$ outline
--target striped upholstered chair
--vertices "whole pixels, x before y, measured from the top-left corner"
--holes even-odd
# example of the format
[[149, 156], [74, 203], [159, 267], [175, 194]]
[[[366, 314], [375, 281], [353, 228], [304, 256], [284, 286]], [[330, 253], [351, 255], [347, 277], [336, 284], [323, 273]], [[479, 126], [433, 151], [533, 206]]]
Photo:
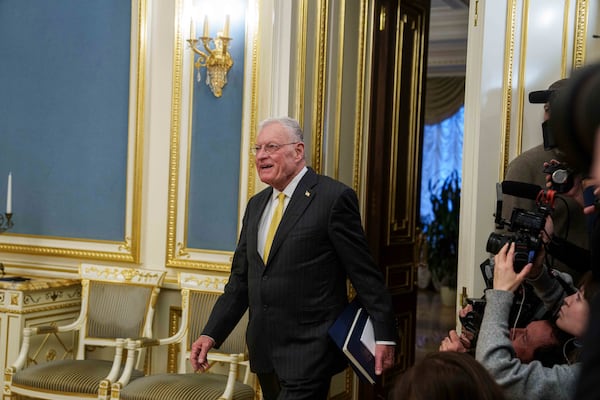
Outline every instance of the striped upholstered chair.
[[[82, 264], [80, 268], [82, 291], [81, 311], [78, 318], [70, 324], [63, 326], [47, 326], [29, 327], [24, 329], [22, 346], [16, 361], [5, 370], [4, 399], [26, 397], [60, 400], [75, 399], [109, 399], [110, 384], [120, 376], [123, 369], [123, 350], [127, 338], [150, 337], [155, 304], [165, 272], [161, 271]], [[28, 355], [33, 336], [67, 332], [76, 331], [78, 338], [74, 359], [64, 359], [29, 365], [31, 359]], [[107, 359], [92, 359], [86, 350], [90, 348], [96, 349], [95, 353], [105, 353]], [[144, 372], [137, 370], [131, 373], [132, 379], [142, 376]], [[131, 357], [139, 362], [140, 351]]]
[[179, 348], [178, 372], [149, 375], [129, 382], [129, 358], [122, 377], [112, 385], [111, 400], [165, 400], [169, 399], [186, 400], [212, 400], [223, 399], [252, 400], [258, 396], [248, 383], [250, 374], [246, 351], [245, 336], [247, 321], [247, 313], [219, 349], [209, 351], [208, 358], [212, 363], [209, 370], [201, 374], [189, 372], [191, 367], [189, 361], [191, 345], [199, 336], [218, 297], [222, 292], [224, 283], [221, 279], [193, 273], [180, 273], [179, 278], [182, 302], [181, 322], [178, 332], [168, 338], [152, 341], [136, 340], [128, 341], [127, 347], [133, 351], [145, 346], [177, 344]]

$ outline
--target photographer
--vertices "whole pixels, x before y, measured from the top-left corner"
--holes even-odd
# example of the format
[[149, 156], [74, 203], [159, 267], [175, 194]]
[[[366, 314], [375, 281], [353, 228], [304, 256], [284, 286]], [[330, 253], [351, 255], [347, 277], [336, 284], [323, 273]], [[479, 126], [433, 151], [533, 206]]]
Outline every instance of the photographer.
[[[564, 156], [557, 146], [553, 128], [550, 123], [551, 113], [556, 99], [561, 92], [569, 83], [569, 79], [560, 79], [550, 85], [547, 90], [533, 91], [529, 93], [529, 102], [533, 104], [543, 104], [544, 112], [542, 127], [543, 143], [524, 152], [510, 162], [506, 171], [505, 180], [532, 184], [542, 187], [546, 185], [546, 174], [551, 160], [557, 161], [564, 161]], [[577, 281], [588, 266], [577, 262], [566, 261], [562, 254], [573, 250], [565, 241], [567, 241], [582, 249], [588, 249], [588, 233], [586, 227], [586, 222], [579, 206], [575, 200], [566, 195], [560, 197], [552, 214], [556, 225], [556, 242], [549, 250], [549, 254], [553, 256], [556, 254], [556, 260], [549, 260], [551, 266], [569, 274]], [[505, 196], [503, 203], [502, 215], [506, 217], [516, 208], [530, 210], [535, 207], [535, 201], [514, 196]], [[560, 191], [564, 190], [568, 191], [571, 185], [581, 179], [573, 172], [566, 182], [560, 185]], [[563, 250], [566, 246], [567, 250]]]
[[[551, 367], [555, 364], [564, 362], [563, 351], [563, 347], [566, 342], [571, 336], [562, 331], [551, 321], [547, 319], [530, 321], [524, 328], [510, 328], [510, 338], [515, 355], [522, 363], [528, 363], [536, 360], [542, 363], [543, 366]], [[468, 352], [474, 354], [475, 346], [473, 340], [475, 334], [463, 326], [460, 336], [456, 330], [451, 330], [448, 336], [442, 340], [439, 347], [439, 351], [444, 352], [459, 352], [463, 353]], [[459, 311], [459, 316], [464, 319], [472, 310], [472, 306], [469, 304]]]
[[[553, 129], [556, 133], [557, 144], [570, 163], [584, 171], [589, 171], [590, 176], [596, 183], [600, 181], [600, 114], [598, 110], [598, 96], [600, 92], [600, 64], [592, 64], [575, 71], [572, 80], [557, 99], [556, 113], [550, 120]], [[600, 392], [597, 381], [600, 374], [600, 346], [598, 340], [600, 333], [600, 295], [593, 299], [590, 323], [590, 328], [585, 340], [583, 358], [582, 356], [583, 372], [577, 390], [577, 399], [600, 399]], [[590, 219], [591, 237], [591, 267], [596, 280], [600, 282], [600, 223], [598, 219], [598, 198], [600, 190], [598, 188], [588, 190], [588, 205], [585, 210]]]
[[[527, 264], [519, 273], [515, 272], [513, 262], [515, 250], [513, 244], [507, 243], [495, 257], [493, 288], [486, 292], [486, 306], [479, 334], [476, 350], [476, 357], [487, 369], [504, 390], [508, 397], [515, 399], [574, 399], [576, 381], [580, 372], [578, 339], [585, 333], [589, 314], [589, 299], [596, 293], [598, 289], [589, 272], [585, 274], [580, 287], [574, 294], [567, 296], [567, 292], [560, 282], [543, 266], [544, 248], [540, 248], [533, 263]], [[544, 301], [547, 309], [557, 313], [556, 325], [563, 331], [575, 337], [564, 346], [565, 360], [563, 364], [555, 365], [551, 368], [545, 367], [537, 360], [526, 364], [517, 358], [510, 337], [509, 314], [514, 298], [514, 293], [528, 276], [538, 296]]]

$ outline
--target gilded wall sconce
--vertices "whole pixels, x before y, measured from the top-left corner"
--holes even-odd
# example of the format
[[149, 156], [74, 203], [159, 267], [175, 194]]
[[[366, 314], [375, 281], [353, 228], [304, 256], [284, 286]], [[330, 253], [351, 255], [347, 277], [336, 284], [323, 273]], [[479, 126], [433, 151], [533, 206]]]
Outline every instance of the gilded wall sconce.
[[[233, 65], [233, 61], [228, 51], [229, 43], [232, 39], [229, 35], [229, 15], [226, 15], [223, 32], [218, 32], [214, 39], [209, 36], [208, 16], [204, 17], [203, 34], [199, 38], [195, 39], [195, 26], [193, 20], [191, 21], [190, 34], [191, 38], [187, 40], [192, 50], [198, 57], [194, 64], [198, 72], [197, 78], [200, 83], [201, 79], [201, 68], [206, 67], [206, 83], [217, 98], [221, 97], [223, 88], [227, 83], [227, 74]], [[201, 43], [204, 50], [199, 49]]]

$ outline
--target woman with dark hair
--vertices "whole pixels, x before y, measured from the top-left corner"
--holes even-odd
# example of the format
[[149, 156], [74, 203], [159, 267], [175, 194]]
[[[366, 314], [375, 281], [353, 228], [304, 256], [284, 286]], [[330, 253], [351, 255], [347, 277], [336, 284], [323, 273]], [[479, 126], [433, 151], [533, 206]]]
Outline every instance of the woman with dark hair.
[[[569, 294], [562, 285], [543, 264], [544, 250], [540, 250], [533, 264], [529, 264], [518, 274], [513, 269], [514, 244], [506, 244], [495, 257], [493, 289], [486, 291], [487, 303], [479, 334], [476, 350], [476, 357], [503, 389], [506, 396], [512, 399], [575, 399], [575, 387], [581, 368], [579, 361], [580, 351], [580, 340], [586, 331], [589, 317], [589, 301], [598, 291], [598, 284], [591, 277], [591, 271], [583, 275], [581, 287], [574, 294]], [[538, 296], [543, 300], [547, 309], [557, 316], [556, 326], [574, 337], [563, 346], [564, 361], [549, 368], [544, 366], [538, 361], [524, 363], [516, 357], [510, 337], [508, 318], [515, 291], [526, 277], [534, 287]]]
[[390, 394], [389, 400], [504, 400], [505, 398], [500, 387], [494, 381], [490, 375], [472, 356], [465, 353], [446, 352], [428, 354], [423, 360], [406, 371], [401, 377]]

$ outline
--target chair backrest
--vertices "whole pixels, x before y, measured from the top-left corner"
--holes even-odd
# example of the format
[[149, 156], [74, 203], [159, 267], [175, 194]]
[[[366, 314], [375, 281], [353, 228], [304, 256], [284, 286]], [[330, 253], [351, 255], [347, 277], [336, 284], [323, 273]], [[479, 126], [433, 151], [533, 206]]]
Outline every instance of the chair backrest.
[[84, 358], [85, 345], [106, 346], [113, 346], [117, 338], [127, 338], [152, 337], [152, 323], [156, 301], [165, 273], [164, 271], [85, 264], [81, 264], [80, 270], [82, 289], [82, 307], [81, 311], [82, 325], [80, 332], [77, 358]]
[[[187, 332], [181, 343], [181, 354], [183, 355], [180, 359], [179, 372], [184, 373], [189, 365], [189, 360], [192, 343], [198, 338], [207, 322], [213, 307], [219, 297], [223, 292], [224, 287], [227, 282], [227, 278], [223, 278], [196, 273], [182, 273], [179, 274], [179, 283], [182, 290], [182, 317], [187, 316]], [[248, 321], [248, 312], [246, 312], [229, 336], [219, 348], [211, 351], [226, 353], [243, 355], [243, 359], [247, 359], [247, 352], [245, 335]]]

